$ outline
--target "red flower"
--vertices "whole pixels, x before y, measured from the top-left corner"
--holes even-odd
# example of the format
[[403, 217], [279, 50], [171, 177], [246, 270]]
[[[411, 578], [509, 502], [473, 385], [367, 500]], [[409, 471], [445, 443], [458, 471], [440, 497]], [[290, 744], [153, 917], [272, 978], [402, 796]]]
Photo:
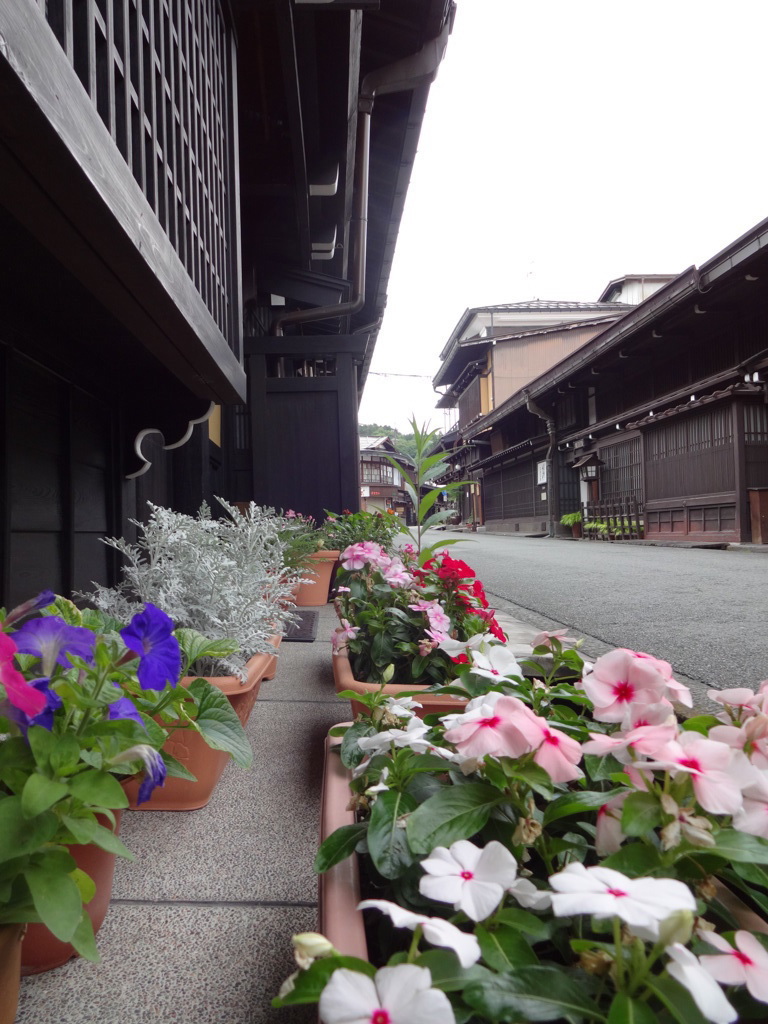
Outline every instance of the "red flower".
[[494, 611], [490, 609], [476, 612], [486, 623], [490, 632], [503, 643], [507, 642], [507, 638], [500, 626], [495, 618]]
[[451, 659], [453, 663], [458, 664], [469, 664], [469, 659], [465, 652], [452, 659]]

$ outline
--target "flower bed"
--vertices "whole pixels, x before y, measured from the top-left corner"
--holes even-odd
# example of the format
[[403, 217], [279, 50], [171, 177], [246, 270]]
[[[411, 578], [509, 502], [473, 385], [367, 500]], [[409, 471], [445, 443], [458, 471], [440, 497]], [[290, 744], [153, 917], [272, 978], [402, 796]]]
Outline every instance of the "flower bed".
[[329, 942], [297, 943], [300, 968], [275, 1001], [275, 1006], [319, 1001], [321, 1021], [459, 1022], [552, 1020], [692, 1024], [765, 1019], [768, 1000], [768, 940], [753, 920], [735, 918], [728, 892], [735, 892], [760, 916], [768, 913], [768, 681], [756, 693], [742, 688], [711, 695], [724, 707], [721, 715], [677, 719], [674, 704], [690, 704], [690, 696], [664, 661], [633, 651], [611, 651], [575, 684], [555, 680], [557, 669], [579, 658], [555, 637], [546, 640], [553, 653], [551, 671], [539, 682], [508, 671], [489, 678], [478, 673], [478, 655], [489, 660], [501, 656], [487, 637], [473, 648], [465, 641], [466, 664], [458, 665], [451, 689], [463, 693], [469, 704], [458, 713], [418, 719], [409, 703], [378, 694], [362, 698], [368, 714], [350, 726], [339, 727], [341, 762], [349, 769], [357, 819], [324, 839], [315, 867], [324, 872], [359, 851], [375, 895], [360, 905], [378, 922], [375, 962], [342, 955]]

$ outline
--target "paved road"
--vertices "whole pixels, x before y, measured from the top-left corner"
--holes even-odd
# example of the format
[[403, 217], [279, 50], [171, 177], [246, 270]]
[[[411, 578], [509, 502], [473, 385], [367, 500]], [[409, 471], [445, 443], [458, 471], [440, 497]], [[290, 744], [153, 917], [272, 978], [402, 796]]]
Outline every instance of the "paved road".
[[[688, 549], [627, 544], [507, 537], [481, 533], [470, 536], [448, 531], [442, 536], [463, 538], [451, 551], [473, 567], [498, 605], [524, 621], [545, 628], [567, 626], [585, 639], [585, 652], [593, 658], [618, 645], [644, 651], [670, 661], [680, 679], [685, 676], [703, 706], [707, 687], [754, 686], [768, 675], [768, 554], [742, 550]], [[428, 540], [438, 540], [436, 532]]]

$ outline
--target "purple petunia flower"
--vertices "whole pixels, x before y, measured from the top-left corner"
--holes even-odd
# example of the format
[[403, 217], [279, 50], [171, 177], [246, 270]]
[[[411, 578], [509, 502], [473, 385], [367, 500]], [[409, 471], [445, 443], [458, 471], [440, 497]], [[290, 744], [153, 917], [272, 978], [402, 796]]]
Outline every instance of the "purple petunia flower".
[[140, 759], [144, 762], [145, 774], [139, 789], [137, 804], [141, 804], [149, 799], [154, 789], [165, 784], [167, 770], [161, 754], [154, 748], [146, 744], [137, 744], [119, 754], [111, 759], [110, 764], [126, 763]]
[[50, 680], [47, 676], [36, 679], [29, 681], [29, 685], [44, 696], [46, 702], [43, 710], [35, 715], [30, 715], [16, 708], [11, 708], [9, 715], [21, 728], [25, 734], [27, 729], [31, 726], [40, 726], [49, 731], [53, 729], [54, 711], [64, 706], [62, 699], [51, 687]]
[[33, 598], [29, 599], [25, 602], [13, 608], [8, 614], [5, 621], [5, 626], [11, 625], [32, 612], [40, 610], [50, 605], [57, 599], [54, 591], [46, 590], [41, 592]]
[[177, 639], [173, 635], [174, 624], [168, 615], [151, 603], [147, 602], [144, 611], [135, 615], [127, 627], [119, 632], [127, 648], [139, 655], [140, 662], [137, 674], [142, 689], [163, 690], [168, 682], [175, 687], [181, 673], [181, 653]]
[[124, 720], [129, 719], [134, 721], [143, 726], [143, 720], [140, 713], [131, 699], [127, 697], [122, 697], [109, 705], [108, 716], [108, 720]]
[[56, 664], [66, 668], [72, 667], [67, 655], [76, 655], [91, 664], [93, 657], [93, 650], [96, 638], [92, 631], [84, 627], [69, 626], [63, 619], [57, 616], [47, 616], [28, 621], [11, 635], [19, 653], [36, 655], [41, 658], [43, 674], [47, 677], [51, 675]]

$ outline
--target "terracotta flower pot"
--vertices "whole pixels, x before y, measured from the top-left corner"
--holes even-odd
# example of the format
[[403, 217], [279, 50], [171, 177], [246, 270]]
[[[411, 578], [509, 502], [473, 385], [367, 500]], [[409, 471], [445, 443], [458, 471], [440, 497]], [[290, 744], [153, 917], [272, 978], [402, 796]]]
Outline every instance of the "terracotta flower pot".
[[[68, 848], [78, 867], [91, 877], [96, 887], [95, 895], [85, 908], [92, 922], [94, 934], [98, 932], [106, 915], [111, 897], [116, 858], [116, 854], [107, 852], [94, 844], [68, 846]], [[21, 944], [21, 972], [24, 976], [51, 970], [64, 964], [77, 954], [72, 945], [57, 938], [41, 923], [28, 924], [26, 933]], [[116, 823], [114, 831], [118, 835], [122, 811], [115, 810]], [[110, 826], [107, 818], [99, 816], [100, 824]]]
[[340, 550], [320, 550], [309, 556], [309, 563], [306, 567], [307, 574], [314, 574], [314, 578], [309, 582], [303, 582], [299, 584], [296, 596], [296, 605], [302, 607], [323, 605], [327, 604], [332, 573], [336, 562], [340, 554]]
[[0, 925], [0, 1024], [13, 1024], [16, 1017], [20, 984], [21, 968], [21, 954], [22, 942], [25, 926], [20, 924]]
[[[367, 959], [367, 946], [362, 912], [356, 909], [360, 899], [360, 890], [357, 857], [351, 856], [318, 877], [318, 901], [319, 931], [343, 954]], [[348, 771], [344, 767], [339, 756], [332, 749], [340, 743], [340, 738], [327, 736], [325, 742], [323, 782], [321, 800], [320, 840], [323, 841], [339, 827], [355, 823], [354, 812], [347, 808], [350, 796]]]
[[[386, 695], [398, 698], [408, 691], [423, 690], [419, 696], [413, 698], [423, 706], [415, 711], [419, 717], [438, 712], [461, 712], [467, 704], [466, 700], [446, 695], [437, 694], [417, 685], [389, 683], [384, 685], [383, 690]], [[361, 694], [369, 694], [379, 692], [381, 688], [380, 684], [361, 681], [354, 678], [349, 658], [346, 652], [332, 655], [335, 688], [337, 692], [351, 690]], [[356, 715], [364, 712], [364, 706], [351, 699], [352, 713]]]
[[[172, 730], [163, 748], [183, 764], [196, 778], [195, 782], [174, 777], [167, 778], [164, 786], [155, 788], [149, 800], [141, 804], [137, 803], [140, 780], [133, 780], [125, 786], [132, 810], [187, 811], [201, 808], [209, 802], [230, 758], [228, 753], [210, 748], [201, 735], [193, 729]], [[243, 725], [247, 723], [258, 695], [262, 680], [271, 670], [273, 675], [276, 656], [267, 653], [255, 655], [247, 664], [247, 680], [244, 684], [237, 676], [207, 677], [207, 681], [219, 688], [228, 698]], [[189, 686], [197, 676], [183, 678], [180, 685]], [[276, 648], [282, 638], [274, 636], [273, 643]]]

